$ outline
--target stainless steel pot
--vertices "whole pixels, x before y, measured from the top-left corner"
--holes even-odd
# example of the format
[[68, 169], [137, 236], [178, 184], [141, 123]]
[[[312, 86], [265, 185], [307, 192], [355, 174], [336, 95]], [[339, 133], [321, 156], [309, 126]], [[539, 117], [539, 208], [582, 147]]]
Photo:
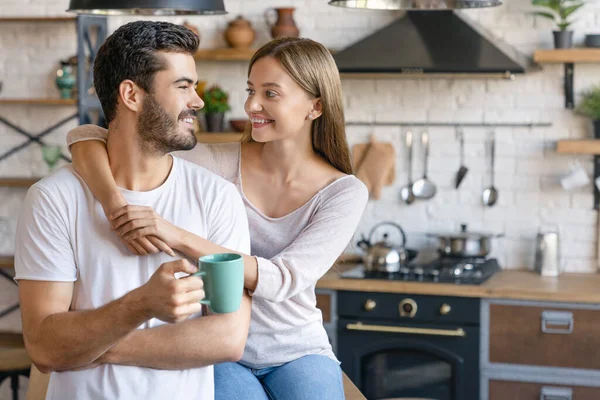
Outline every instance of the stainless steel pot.
[[428, 234], [428, 236], [438, 238], [438, 251], [442, 256], [453, 257], [486, 257], [490, 252], [492, 247], [491, 242], [492, 238], [504, 236], [500, 234], [490, 234], [486, 233], [468, 232], [466, 224], [461, 224], [461, 232], [453, 234]]
[[[376, 225], [371, 231], [367, 239], [363, 236], [357, 245], [365, 252], [363, 259], [363, 263], [366, 271], [371, 272], [386, 272], [390, 273], [399, 271], [401, 266], [406, 264], [409, 260], [409, 253], [404, 247], [406, 240], [405, 234], [403, 230], [399, 225], [392, 222], [383, 222]], [[398, 230], [402, 236], [402, 243], [398, 246], [387, 242], [388, 233], [383, 233], [383, 240], [372, 244], [373, 235], [378, 228], [385, 225], [390, 226]]]

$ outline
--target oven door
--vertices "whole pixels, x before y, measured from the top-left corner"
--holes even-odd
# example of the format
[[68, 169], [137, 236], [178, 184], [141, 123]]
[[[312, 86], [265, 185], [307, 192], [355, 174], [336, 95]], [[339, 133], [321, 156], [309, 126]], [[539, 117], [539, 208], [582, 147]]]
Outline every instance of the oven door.
[[479, 329], [475, 327], [434, 325], [422, 323], [414, 324], [395, 324], [388, 322], [372, 320], [360, 322], [356, 320], [340, 319], [338, 334], [338, 357], [342, 364], [343, 370], [358, 387], [368, 400], [385, 400], [409, 398], [440, 400], [474, 400], [479, 398], [479, 368], [478, 363], [479, 341]]

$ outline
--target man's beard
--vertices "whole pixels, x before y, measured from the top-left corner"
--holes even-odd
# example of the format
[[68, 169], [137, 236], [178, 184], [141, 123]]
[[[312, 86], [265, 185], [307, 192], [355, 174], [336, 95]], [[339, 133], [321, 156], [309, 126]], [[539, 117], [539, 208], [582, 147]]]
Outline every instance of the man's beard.
[[188, 134], [179, 131], [179, 121], [182, 117], [195, 115], [193, 110], [187, 110], [181, 113], [175, 121], [160, 104], [149, 94], [144, 99], [142, 106], [142, 110], [138, 116], [137, 125], [142, 148], [145, 152], [153, 154], [166, 154], [173, 151], [182, 150], [190, 150], [196, 145], [197, 141], [193, 128], [188, 129]]

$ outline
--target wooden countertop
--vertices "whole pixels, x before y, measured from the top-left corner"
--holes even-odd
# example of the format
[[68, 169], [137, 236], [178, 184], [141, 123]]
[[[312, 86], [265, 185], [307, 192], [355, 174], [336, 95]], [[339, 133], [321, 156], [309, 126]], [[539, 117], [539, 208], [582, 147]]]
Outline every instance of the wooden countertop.
[[390, 281], [362, 279], [341, 279], [339, 273], [357, 266], [353, 263], [345, 263], [333, 267], [317, 284], [318, 289], [396, 293], [403, 293], [468, 297], [565, 302], [600, 303], [600, 274], [563, 274], [558, 277], [543, 277], [536, 273], [522, 270], [506, 270], [498, 272], [481, 285], [458, 285], [454, 284]]
[[353, 383], [347, 376], [345, 373], [341, 373], [343, 374], [343, 382], [345, 397], [346, 400], [366, 400], [366, 399], [363, 395]]
[[13, 268], [14, 266], [14, 257], [12, 256], [0, 255], [0, 268]]
[[[533, 272], [521, 270], [505, 270], [497, 273], [481, 285], [461, 285], [437, 283], [430, 283], [372, 280], [364, 279], [343, 279], [338, 275], [343, 271], [356, 267], [357, 263], [348, 262], [337, 265], [318, 281], [317, 288], [323, 289], [393, 293], [403, 293], [488, 298], [566, 302], [600, 303], [600, 274], [563, 274], [558, 277], [543, 277]], [[0, 256], [0, 268], [13, 268], [15, 259], [11, 256]]]

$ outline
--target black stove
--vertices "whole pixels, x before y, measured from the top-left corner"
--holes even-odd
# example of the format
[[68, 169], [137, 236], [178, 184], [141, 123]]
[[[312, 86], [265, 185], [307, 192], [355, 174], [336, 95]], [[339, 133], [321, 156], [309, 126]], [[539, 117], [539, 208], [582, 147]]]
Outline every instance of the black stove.
[[439, 283], [448, 283], [477, 285], [483, 283], [492, 275], [500, 270], [500, 266], [495, 258], [445, 258], [439, 258], [427, 263], [417, 263], [402, 267], [399, 272], [390, 273], [382, 272], [368, 272], [362, 265], [341, 274], [341, 278], [366, 279], [378, 279], [400, 281], [409, 281]]

